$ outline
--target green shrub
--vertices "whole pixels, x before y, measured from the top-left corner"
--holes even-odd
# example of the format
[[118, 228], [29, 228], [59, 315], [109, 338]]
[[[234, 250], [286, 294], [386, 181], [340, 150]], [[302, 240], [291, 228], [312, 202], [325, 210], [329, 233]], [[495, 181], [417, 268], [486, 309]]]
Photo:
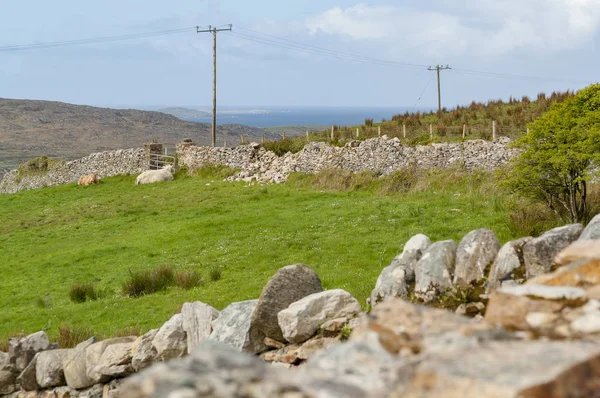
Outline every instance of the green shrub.
[[384, 195], [399, 193], [406, 193], [413, 189], [423, 174], [420, 170], [415, 167], [408, 167], [393, 172], [385, 176], [379, 178], [378, 184], [378, 193]]
[[130, 278], [122, 286], [123, 293], [127, 296], [134, 298], [164, 290], [169, 287], [175, 285], [175, 273], [172, 266], [163, 265], [155, 269], [132, 272], [130, 270]]
[[209, 276], [211, 281], [217, 281], [221, 279], [222, 277], [222, 271], [220, 267], [218, 266], [212, 266], [209, 270]]
[[69, 296], [72, 302], [78, 303], [82, 303], [88, 300], [92, 301], [98, 299], [98, 294], [95, 288], [92, 284], [88, 283], [81, 284], [77, 283], [73, 284], [69, 293]]
[[176, 273], [175, 278], [175, 282], [177, 286], [182, 288], [188, 290], [194, 287], [200, 286], [204, 284], [204, 281], [201, 275], [195, 270], [189, 271], [180, 271]]
[[512, 209], [509, 214], [510, 218], [510, 229], [512, 234], [516, 236], [538, 236], [550, 229], [563, 225], [561, 221], [547, 206], [542, 203], [531, 202], [524, 200], [520, 200], [510, 206]]
[[57, 161], [48, 157], [44, 155], [34, 159], [28, 161], [22, 164], [18, 167], [16, 180], [18, 182], [22, 180], [22, 178], [29, 176], [34, 176], [45, 175], [49, 170], [57, 165], [64, 163], [63, 161]]
[[296, 153], [302, 150], [306, 144], [305, 138], [296, 138], [292, 139], [288, 138], [283, 138], [285, 139], [264, 142], [261, 146], [267, 150], [274, 152], [277, 156], [283, 156], [286, 152]]

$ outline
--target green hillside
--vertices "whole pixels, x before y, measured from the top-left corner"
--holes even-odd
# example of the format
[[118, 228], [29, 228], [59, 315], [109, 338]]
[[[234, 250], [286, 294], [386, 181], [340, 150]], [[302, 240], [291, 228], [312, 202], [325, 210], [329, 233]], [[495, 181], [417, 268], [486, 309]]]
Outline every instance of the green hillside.
[[[133, 176], [104, 178], [99, 185], [82, 188], [73, 184], [0, 196], [0, 271], [4, 278], [0, 290], [0, 341], [12, 336], [44, 329], [55, 339], [60, 327], [88, 328], [89, 332], [111, 337], [131, 327], [142, 332], [161, 325], [187, 301], [200, 300], [221, 309], [231, 302], [257, 298], [268, 279], [282, 266], [302, 261], [314, 268], [322, 279], [325, 287], [346, 289], [364, 303], [383, 267], [387, 266], [408, 239], [416, 233], [427, 233], [433, 240], [450, 239], [460, 240], [470, 230], [483, 227], [492, 228], [503, 242], [518, 236], [507, 210], [516, 206], [488, 174], [463, 174], [457, 171], [435, 172], [422, 176], [393, 175], [382, 180], [363, 174], [353, 177], [335, 172], [317, 176], [293, 175], [287, 184], [263, 186], [221, 181], [224, 176], [207, 173], [195, 177], [179, 176], [174, 182], [135, 186]], [[121, 287], [131, 274], [169, 264], [177, 271], [198, 271], [205, 284], [188, 290], [176, 287], [138, 298], [124, 297]], [[75, 283], [93, 285], [99, 295], [98, 300], [75, 304], [68, 296]]]

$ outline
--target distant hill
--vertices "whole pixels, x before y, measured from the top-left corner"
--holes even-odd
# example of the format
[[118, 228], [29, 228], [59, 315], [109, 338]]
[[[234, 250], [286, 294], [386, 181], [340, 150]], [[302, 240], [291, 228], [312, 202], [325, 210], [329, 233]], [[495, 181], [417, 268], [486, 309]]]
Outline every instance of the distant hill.
[[[5, 99], [0, 98], [0, 177], [8, 170], [14, 168], [24, 161], [43, 155], [69, 160], [100, 151], [136, 147], [152, 140], [173, 145], [184, 138], [190, 138], [200, 145], [211, 145], [211, 124], [184, 121], [174, 116], [159, 112], [103, 108], [48, 101]], [[235, 124], [217, 126], [217, 143], [222, 145], [225, 140], [229, 146], [239, 143], [241, 134], [248, 140], [259, 141], [264, 131], [258, 128]]]

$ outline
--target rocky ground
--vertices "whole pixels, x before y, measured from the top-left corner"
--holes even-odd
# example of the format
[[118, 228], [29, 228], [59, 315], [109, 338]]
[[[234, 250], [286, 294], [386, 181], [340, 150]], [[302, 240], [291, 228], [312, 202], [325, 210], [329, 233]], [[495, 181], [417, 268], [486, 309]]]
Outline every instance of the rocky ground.
[[[370, 311], [365, 313], [356, 299], [342, 289], [324, 290], [317, 274], [304, 264], [285, 266], [272, 277], [258, 299], [231, 304], [220, 312], [201, 302], [188, 303], [164, 325], [143, 335], [85, 342], [66, 350], [50, 343], [44, 331], [10, 341], [8, 353], [0, 353], [0, 394], [9, 397], [224, 397], [283, 397], [287, 398], [372, 397], [474, 397], [493, 398], [600, 397], [600, 214], [584, 229], [579, 223], [556, 228], [536, 238], [523, 238], [501, 246], [492, 231], [481, 229], [469, 233], [457, 244], [452, 241], [431, 242], [425, 235], [417, 235], [406, 243], [403, 250], [381, 274], [369, 300]], [[451, 295], [455, 298], [469, 291], [455, 311], [435, 308]]]

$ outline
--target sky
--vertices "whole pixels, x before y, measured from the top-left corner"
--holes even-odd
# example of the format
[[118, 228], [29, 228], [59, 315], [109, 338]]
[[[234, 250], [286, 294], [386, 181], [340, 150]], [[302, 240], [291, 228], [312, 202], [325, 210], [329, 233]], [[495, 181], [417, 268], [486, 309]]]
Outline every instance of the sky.
[[[232, 32], [218, 32], [218, 105], [231, 107], [292, 106], [363, 107], [432, 107], [437, 105], [437, 73], [428, 70], [428, 66], [447, 65], [453, 69], [441, 71], [442, 104], [447, 107], [500, 98], [534, 96], [538, 93], [579, 89], [597, 81], [600, 54], [595, 50], [600, 34], [600, 0], [377, 0], [366, 2], [351, 0], [252, 0], [107, 0], [90, 2], [78, 0], [0, 0], [0, 97], [63, 101], [69, 103], [119, 107], [208, 106], [212, 103], [212, 34], [196, 32], [196, 27], [233, 25]], [[20, 50], [6, 49], [12, 46], [142, 34], [158, 34], [134, 39]], [[171, 30], [182, 30], [176, 33], [159, 34]]]

